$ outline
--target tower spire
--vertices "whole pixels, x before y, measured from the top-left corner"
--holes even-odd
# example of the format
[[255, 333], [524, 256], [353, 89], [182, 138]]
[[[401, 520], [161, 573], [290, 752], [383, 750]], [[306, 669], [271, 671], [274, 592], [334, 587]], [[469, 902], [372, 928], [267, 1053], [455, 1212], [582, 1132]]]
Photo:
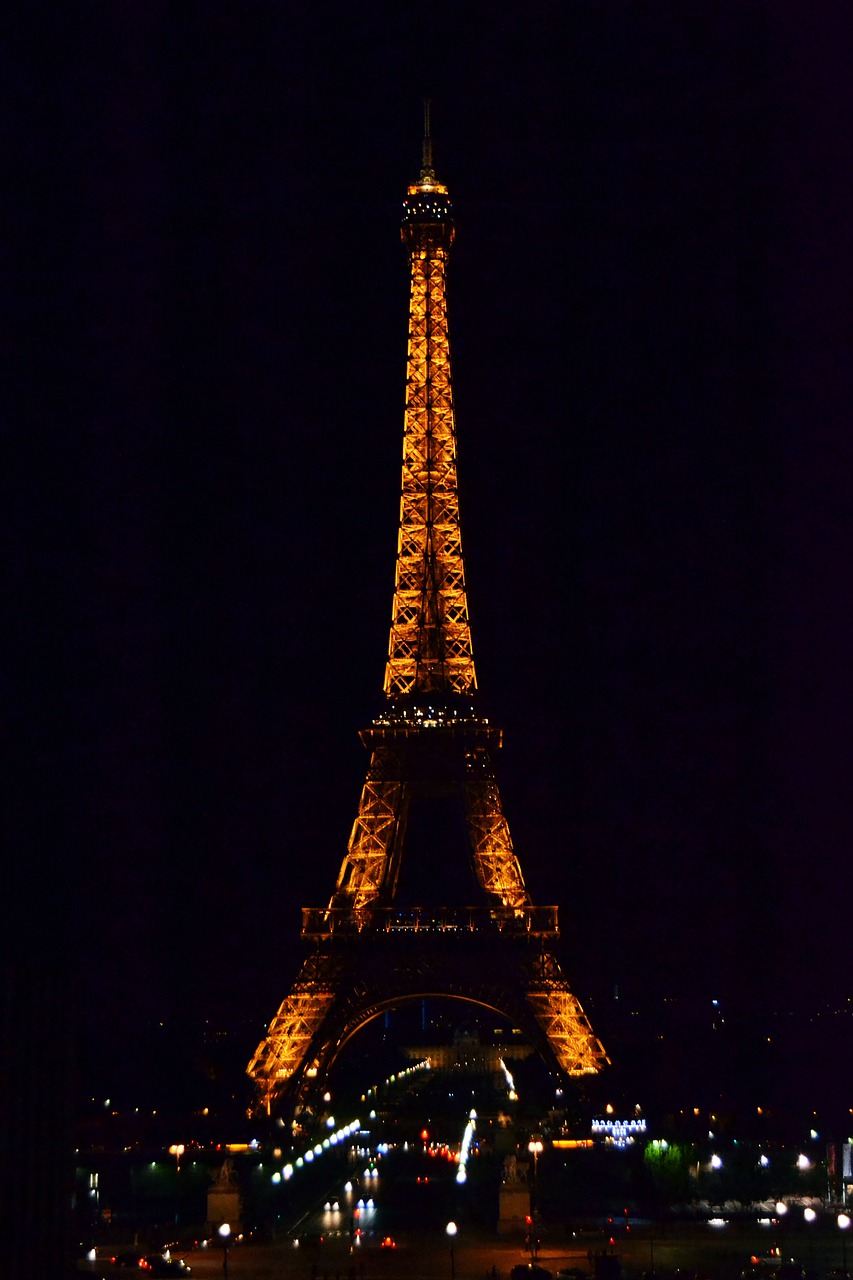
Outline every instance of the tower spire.
[[423, 100], [424, 116], [424, 132], [422, 158], [421, 181], [434, 181], [435, 176], [433, 167], [432, 144], [430, 128], [430, 117], [431, 101], [428, 97]]

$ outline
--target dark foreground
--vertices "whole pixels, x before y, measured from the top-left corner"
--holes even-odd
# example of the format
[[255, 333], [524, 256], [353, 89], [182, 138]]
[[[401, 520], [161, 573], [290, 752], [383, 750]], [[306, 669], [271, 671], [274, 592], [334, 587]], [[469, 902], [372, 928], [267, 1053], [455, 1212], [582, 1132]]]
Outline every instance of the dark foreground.
[[[373, 1242], [352, 1251], [347, 1236], [328, 1239], [323, 1243], [297, 1247], [290, 1242], [267, 1246], [251, 1245], [231, 1247], [226, 1260], [221, 1248], [191, 1250], [182, 1254], [192, 1269], [193, 1280], [214, 1277], [232, 1280], [269, 1280], [295, 1276], [305, 1280], [423, 1280], [437, 1276], [455, 1280], [483, 1280], [494, 1275], [507, 1280], [513, 1267], [530, 1259], [519, 1241], [459, 1233], [451, 1256], [448, 1238], [412, 1235], [397, 1239], [396, 1248], [384, 1248]], [[766, 1257], [777, 1242], [773, 1228], [732, 1222], [721, 1228], [702, 1223], [659, 1226], [640, 1223], [614, 1244], [623, 1278], [636, 1280], [652, 1271], [659, 1277], [691, 1276], [699, 1280], [739, 1280], [753, 1256]], [[799, 1261], [809, 1277], [824, 1280], [842, 1263], [842, 1244], [835, 1235], [810, 1235], [802, 1228], [781, 1241], [784, 1254]], [[563, 1268], [594, 1277], [589, 1251], [600, 1247], [599, 1240], [569, 1235], [544, 1241], [539, 1253], [539, 1262], [556, 1276]], [[96, 1267], [85, 1267], [94, 1274], [105, 1274]]]

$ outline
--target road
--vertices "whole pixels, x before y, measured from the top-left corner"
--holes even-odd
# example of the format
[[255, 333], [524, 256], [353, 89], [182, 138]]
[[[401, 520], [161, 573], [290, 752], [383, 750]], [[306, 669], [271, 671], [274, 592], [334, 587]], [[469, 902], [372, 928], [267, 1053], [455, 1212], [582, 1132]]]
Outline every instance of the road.
[[[351, 1249], [348, 1236], [334, 1237], [306, 1249], [288, 1244], [238, 1247], [228, 1251], [228, 1280], [283, 1280], [292, 1276], [304, 1280], [431, 1280], [452, 1275], [449, 1242], [442, 1233], [413, 1232], [399, 1239], [396, 1250], [384, 1250], [375, 1242]], [[636, 1280], [652, 1268], [661, 1276], [674, 1276], [676, 1271], [716, 1280], [738, 1280], [750, 1255], [764, 1256], [769, 1246], [768, 1229], [735, 1225], [714, 1229], [702, 1223], [662, 1227], [639, 1226], [617, 1245], [624, 1278]], [[501, 1280], [507, 1280], [512, 1267], [528, 1258], [519, 1240], [505, 1240], [476, 1230], [457, 1234], [454, 1247], [453, 1280], [485, 1280], [494, 1266]], [[540, 1262], [555, 1274], [561, 1268], [575, 1268], [593, 1277], [587, 1256], [592, 1240], [579, 1236], [574, 1239], [546, 1240], [540, 1252]], [[196, 1280], [224, 1278], [222, 1250], [195, 1250], [184, 1254]], [[822, 1277], [841, 1262], [840, 1246], [834, 1237], [813, 1241], [811, 1273]], [[808, 1266], [808, 1240], [804, 1232], [791, 1241], [791, 1252]]]

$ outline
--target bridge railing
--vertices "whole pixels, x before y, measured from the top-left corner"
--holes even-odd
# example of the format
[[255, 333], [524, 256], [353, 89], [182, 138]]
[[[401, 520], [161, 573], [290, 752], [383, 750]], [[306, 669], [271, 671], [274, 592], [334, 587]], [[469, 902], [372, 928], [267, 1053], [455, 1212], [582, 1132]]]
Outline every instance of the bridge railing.
[[518, 936], [555, 937], [558, 933], [558, 908], [554, 906], [531, 906], [520, 907], [415, 907], [411, 908], [370, 906], [361, 908], [327, 907], [302, 909], [302, 936], [312, 938], [351, 935], [362, 933], [497, 933]]

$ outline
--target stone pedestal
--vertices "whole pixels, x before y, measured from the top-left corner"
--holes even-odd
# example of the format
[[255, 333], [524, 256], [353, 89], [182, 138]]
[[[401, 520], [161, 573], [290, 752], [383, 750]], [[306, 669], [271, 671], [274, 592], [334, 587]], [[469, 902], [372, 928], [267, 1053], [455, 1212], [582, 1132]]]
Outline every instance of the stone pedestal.
[[527, 1231], [526, 1219], [530, 1212], [530, 1196], [529, 1189], [522, 1184], [510, 1185], [505, 1184], [500, 1188], [499, 1203], [498, 1232], [503, 1235], [516, 1233], [522, 1235]]
[[232, 1162], [228, 1158], [214, 1176], [213, 1185], [209, 1188], [207, 1198], [207, 1221], [209, 1232], [216, 1232], [221, 1225], [227, 1223], [230, 1227], [230, 1239], [241, 1230], [241, 1198]]
[[241, 1213], [240, 1194], [236, 1187], [229, 1187], [223, 1188], [214, 1185], [208, 1190], [207, 1203], [207, 1219], [210, 1230], [215, 1231], [222, 1223], [229, 1223], [233, 1235], [240, 1229]]

